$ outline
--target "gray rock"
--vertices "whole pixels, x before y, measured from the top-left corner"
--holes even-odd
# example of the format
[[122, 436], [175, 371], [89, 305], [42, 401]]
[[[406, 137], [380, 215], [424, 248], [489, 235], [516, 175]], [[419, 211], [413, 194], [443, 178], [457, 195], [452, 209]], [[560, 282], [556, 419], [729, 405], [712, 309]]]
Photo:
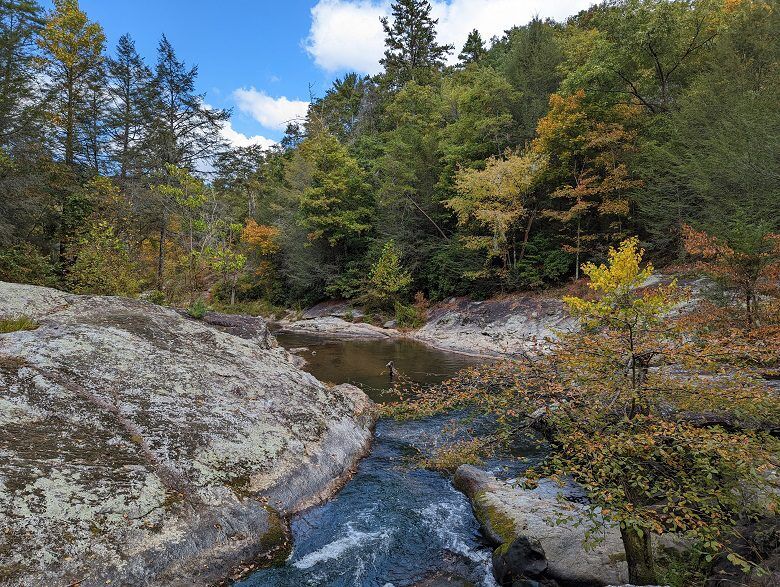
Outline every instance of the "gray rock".
[[335, 338], [366, 339], [387, 339], [400, 334], [396, 331], [391, 329], [384, 329], [371, 324], [350, 322], [337, 317], [324, 317], [300, 320], [292, 322], [284, 321], [279, 322], [282, 332], [309, 334]]
[[286, 528], [284, 517], [333, 494], [369, 446], [374, 416], [372, 402], [353, 386], [327, 387], [292, 365], [285, 350], [272, 347], [258, 322], [242, 338], [228, 333], [236, 327], [217, 323], [225, 332], [162, 307], [124, 298], [70, 295], [54, 290], [0, 282], [0, 319], [25, 314], [39, 321], [39, 329], [0, 335], [0, 528], [0, 583], [17, 586], [60, 585], [205, 585], [227, 578], [236, 567], [285, 556]]
[[428, 314], [428, 321], [423, 327], [410, 334], [412, 338], [445, 350], [475, 355], [501, 356], [543, 352], [550, 348], [549, 339], [554, 339], [557, 331], [573, 328], [575, 323], [567, 314], [560, 300], [527, 294], [518, 294], [506, 298], [481, 301], [471, 301], [465, 298], [454, 298], [431, 309]]
[[[587, 524], [578, 525], [584, 518], [586, 505], [560, 498], [550, 482], [532, 490], [516, 487], [472, 466], [464, 465], [457, 469], [454, 484], [471, 499], [475, 514], [480, 521], [487, 536], [500, 545], [494, 557], [494, 572], [499, 577], [521, 578], [527, 570], [519, 562], [517, 555], [521, 549], [535, 552], [537, 559], [533, 566], [537, 575], [527, 578], [536, 578], [539, 574], [563, 583], [602, 585], [628, 583], [628, 570], [619, 529], [613, 525], [604, 523], [599, 543], [589, 548], [584, 547]], [[539, 571], [542, 563], [537, 558], [542, 553], [548, 567], [544, 572]]]

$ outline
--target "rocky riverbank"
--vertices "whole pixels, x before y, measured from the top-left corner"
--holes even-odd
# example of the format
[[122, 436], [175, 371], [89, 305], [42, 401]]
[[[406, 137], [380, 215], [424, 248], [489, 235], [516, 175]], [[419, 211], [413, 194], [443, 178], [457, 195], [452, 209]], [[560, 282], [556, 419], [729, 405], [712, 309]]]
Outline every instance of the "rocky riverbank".
[[189, 319], [172, 310], [134, 300], [109, 297], [71, 295], [47, 288], [0, 283], [0, 320], [25, 315], [37, 322], [37, 328], [0, 335], [0, 520], [0, 585], [84, 585], [128, 584], [206, 585], [229, 576], [236, 568], [286, 555], [286, 516], [331, 495], [369, 447], [374, 420], [373, 403], [358, 389], [348, 385], [328, 388], [292, 364], [288, 352], [274, 347], [262, 320], [249, 323], [211, 316], [207, 323]]
[[284, 332], [312, 334], [337, 338], [379, 339], [397, 337], [406, 337], [449, 352], [488, 357], [512, 356], [543, 351], [549, 346], [549, 340], [555, 337], [555, 331], [569, 329], [573, 324], [559, 299], [531, 294], [517, 294], [505, 298], [480, 301], [472, 301], [466, 298], [453, 298], [432, 307], [428, 312], [426, 322], [421, 328], [410, 330], [398, 330], [392, 322], [379, 326], [365, 322], [363, 311], [344, 302], [325, 302], [309, 309], [296, 319], [289, 318], [278, 322]]

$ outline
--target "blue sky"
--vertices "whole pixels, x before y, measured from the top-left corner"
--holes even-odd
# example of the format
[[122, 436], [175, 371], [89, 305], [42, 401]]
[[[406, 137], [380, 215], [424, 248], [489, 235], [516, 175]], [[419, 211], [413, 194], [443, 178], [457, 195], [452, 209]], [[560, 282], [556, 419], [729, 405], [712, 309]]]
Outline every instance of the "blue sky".
[[[378, 17], [389, 12], [389, 0], [80, 0], [81, 9], [104, 27], [111, 50], [122, 33], [129, 32], [149, 64], [154, 64], [158, 40], [164, 32], [187, 65], [199, 65], [199, 89], [206, 94], [206, 101], [215, 107], [232, 108], [233, 116], [227, 135], [235, 144], [279, 139], [286, 121], [301, 116], [308, 101], [310, 84], [315, 95], [322, 95], [336, 76], [352, 70], [368, 73], [377, 72], [383, 38]], [[523, 24], [536, 14], [562, 19], [588, 6], [591, 0], [433, 0], [434, 15], [439, 18], [440, 40], [460, 46], [471, 29], [478, 28], [486, 39], [516, 24]]]

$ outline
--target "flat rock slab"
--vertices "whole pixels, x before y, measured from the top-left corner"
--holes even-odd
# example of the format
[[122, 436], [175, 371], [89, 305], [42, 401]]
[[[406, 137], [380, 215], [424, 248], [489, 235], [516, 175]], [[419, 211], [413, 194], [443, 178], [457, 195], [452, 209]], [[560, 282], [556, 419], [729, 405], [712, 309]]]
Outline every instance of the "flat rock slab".
[[549, 339], [554, 339], [557, 331], [567, 330], [574, 327], [574, 321], [569, 317], [561, 300], [526, 294], [518, 294], [511, 297], [481, 301], [472, 301], [465, 298], [454, 298], [429, 310], [427, 324], [409, 335], [413, 338], [441, 349], [470, 354], [490, 356], [508, 356], [544, 352], [550, 347]]
[[399, 335], [398, 330], [381, 328], [371, 324], [351, 322], [338, 317], [329, 316], [327, 317], [305, 319], [292, 322], [285, 321], [279, 323], [283, 332], [315, 335], [334, 338], [361, 339], [388, 339]]
[[[0, 282], [0, 319], [26, 314], [40, 323], [38, 329], [0, 335], [0, 539], [0, 584], [19, 585], [205, 585], [226, 578], [234, 567], [274, 557], [285, 538], [283, 517], [330, 495], [369, 447], [374, 416], [372, 402], [353, 386], [327, 387], [294, 366], [283, 349], [274, 347], [259, 324], [208, 324], [183, 317], [173, 310], [140, 301], [114, 297], [76, 296], [49, 289]], [[219, 329], [241, 329], [245, 339]]]
[[[579, 497], [575, 488], [561, 489], [551, 482], [543, 483], [535, 489], [525, 489], [497, 479], [492, 475], [469, 465], [462, 465], [456, 472], [454, 484], [470, 498], [476, 515], [488, 536], [501, 545], [494, 556], [494, 569], [512, 575], [512, 569], [507, 569], [501, 555], [513, 553], [512, 545], [519, 540], [529, 550], [542, 554], [546, 565], [538, 563], [538, 573], [565, 584], [618, 585], [628, 583], [628, 569], [619, 529], [613, 525], [605, 524], [600, 534], [601, 541], [591, 548], [585, 548], [587, 523], [576, 523], [585, 520], [586, 506], [571, 500]], [[517, 561], [527, 566], [529, 560]]]

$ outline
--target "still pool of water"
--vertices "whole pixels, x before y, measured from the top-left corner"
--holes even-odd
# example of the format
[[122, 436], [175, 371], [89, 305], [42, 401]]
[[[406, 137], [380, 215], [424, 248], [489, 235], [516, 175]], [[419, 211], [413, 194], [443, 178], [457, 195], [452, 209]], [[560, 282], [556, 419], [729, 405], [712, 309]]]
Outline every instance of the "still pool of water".
[[[284, 566], [258, 571], [239, 584], [243, 587], [329, 586], [340, 587], [400, 587], [414, 585], [438, 585], [495, 587], [490, 565], [492, 548], [485, 542], [467, 499], [453, 488], [448, 477], [415, 466], [414, 457], [429, 452], [452, 421], [450, 417], [442, 416], [421, 421], [405, 422], [383, 420], [378, 423], [371, 452], [360, 464], [355, 475], [333, 499], [323, 505], [309, 509], [291, 520], [295, 547]], [[305, 347], [310, 350], [300, 353], [308, 362], [306, 369], [322, 380], [334, 383], [350, 382], [361, 386], [377, 401], [385, 401], [390, 382], [384, 366], [390, 359], [407, 378], [422, 383], [434, 383], [480, 360], [435, 350], [410, 341], [333, 341], [310, 336], [281, 334], [277, 337], [285, 348]], [[441, 582], [427, 582], [438, 576]]]
[[352, 383], [359, 386], [375, 401], [382, 402], [394, 399], [388, 391], [391, 385], [387, 363], [392, 361], [402, 378], [422, 384], [437, 383], [466, 367], [484, 363], [487, 359], [438, 350], [415, 341], [403, 339], [357, 340], [336, 340], [305, 334], [278, 333], [276, 336], [281, 345], [288, 349], [306, 349], [296, 352], [307, 361], [305, 369], [322, 381], [332, 383]]

